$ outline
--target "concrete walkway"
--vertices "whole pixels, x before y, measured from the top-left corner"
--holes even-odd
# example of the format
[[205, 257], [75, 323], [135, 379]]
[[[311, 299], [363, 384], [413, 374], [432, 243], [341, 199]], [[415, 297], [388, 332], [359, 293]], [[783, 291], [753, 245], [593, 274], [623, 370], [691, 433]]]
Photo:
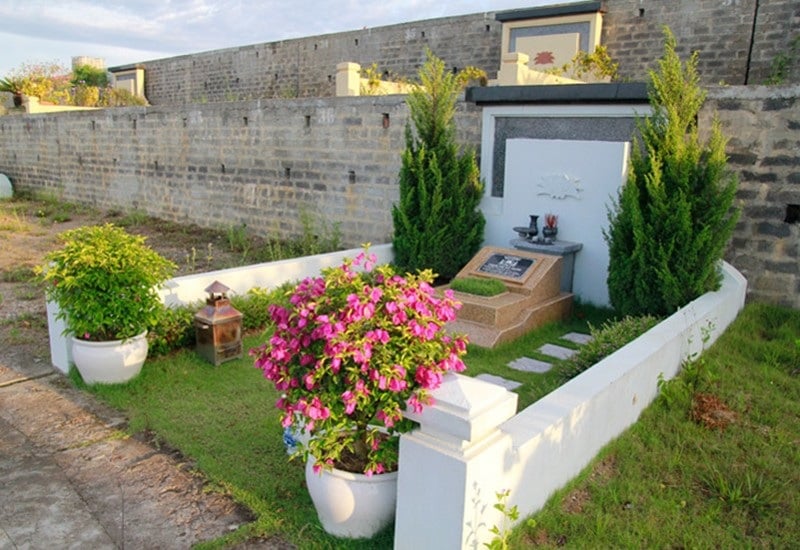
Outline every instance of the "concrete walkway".
[[[37, 365], [23, 373], [0, 363], [0, 549], [33, 548], [142, 548], [177, 549], [222, 536], [251, 520], [247, 511], [237, 505], [228, 496], [204, 491], [204, 482], [176, 458], [123, 434], [124, 418], [114, 411], [101, 406], [88, 395], [73, 389], [65, 378], [48, 365]], [[288, 548], [284, 543], [246, 544], [246, 548]]]

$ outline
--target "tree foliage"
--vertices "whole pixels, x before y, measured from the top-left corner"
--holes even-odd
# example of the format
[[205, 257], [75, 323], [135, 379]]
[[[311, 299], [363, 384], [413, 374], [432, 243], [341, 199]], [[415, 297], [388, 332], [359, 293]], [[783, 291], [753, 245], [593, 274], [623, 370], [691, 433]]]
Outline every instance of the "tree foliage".
[[393, 209], [395, 262], [402, 268], [412, 272], [430, 268], [442, 279], [451, 279], [472, 257], [482, 244], [485, 219], [478, 207], [483, 193], [483, 187], [474, 151], [460, 151], [455, 139], [456, 129], [454, 118], [457, 100], [466, 83], [478, 75], [475, 69], [469, 68], [457, 73], [446, 70], [443, 61], [428, 51], [426, 62], [419, 71], [420, 85], [415, 87], [407, 98], [411, 121], [406, 127], [406, 147], [403, 153], [400, 174], [400, 201]]
[[698, 84], [697, 53], [693, 54], [684, 65], [675, 51], [675, 39], [669, 29], [665, 29], [665, 49], [657, 71], [650, 71], [650, 100], [654, 114], [638, 123], [641, 139], [634, 140], [627, 181], [609, 213], [610, 227], [604, 235], [609, 244], [610, 263], [608, 279], [609, 294], [613, 307], [625, 315], [667, 315], [705, 292], [719, 288], [718, 265], [738, 217], [738, 211], [732, 208], [738, 181], [726, 168], [725, 139], [715, 116], [707, 141], [703, 144], [698, 136], [697, 115], [705, 99], [705, 93]]
[[71, 82], [73, 86], [77, 86], [82, 85], [103, 88], [109, 84], [108, 77], [106, 70], [101, 68], [97, 68], [90, 65], [78, 65], [73, 68]]

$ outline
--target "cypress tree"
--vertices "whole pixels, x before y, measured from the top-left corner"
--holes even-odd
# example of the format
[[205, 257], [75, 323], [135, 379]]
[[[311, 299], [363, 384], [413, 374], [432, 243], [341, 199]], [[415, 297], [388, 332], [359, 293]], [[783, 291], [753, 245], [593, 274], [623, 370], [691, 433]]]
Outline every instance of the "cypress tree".
[[609, 214], [610, 227], [604, 234], [609, 246], [610, 265], [607, 283], [612, 306], [622, 315], [667, 315], [702, 294], [718, 288], [720, 279], [718, 265], [738, 217], [738, 212], [733, 206], [738, 180], [726, 169], [725, 138], [722, 134], [718, 118], [714, 118], [707, 141], [702, 143], [698, 135], [697, 116], [707, 94], [699, 86], [696, 52], [683, 64], [675, 51], [675, 37], [665, 28], [665, 49], [657, 72], [651, 70], [649, 99], [654, 114], [637, 124], [642, 137], [634, 139], [627, 180]]
[[467, 69], [457, 74], [446, 70], [443, 62], [428, 51], [426, 62], [419, 71], [420, 84], [413, 89], [406, 99], [411, 114], [405, 130], [405, 146], [399, 177], [400, 202], [393, 207], [395, 263], [401, 268], [411, 272], [430, 268], [443, 280], [451, 279], [477, 252], [483, 240], [485, 220], [478, 207], [482, 197], [483, 189], [474, 151], [460, 151], [455, 139], [456, 129], [454, 118], [457, 100], [468, 78], [475, 76], [474, 69]]

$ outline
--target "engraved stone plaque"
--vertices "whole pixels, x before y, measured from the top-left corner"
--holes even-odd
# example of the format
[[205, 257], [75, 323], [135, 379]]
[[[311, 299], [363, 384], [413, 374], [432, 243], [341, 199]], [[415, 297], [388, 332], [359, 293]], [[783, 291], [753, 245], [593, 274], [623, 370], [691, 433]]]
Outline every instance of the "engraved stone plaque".
[[478, 271], [487, 274], [516, 279], [522, 279], [527, 271], [534, 263], [534, 259], [521, 257], [507, 254], [493, 254], [479, 267]]

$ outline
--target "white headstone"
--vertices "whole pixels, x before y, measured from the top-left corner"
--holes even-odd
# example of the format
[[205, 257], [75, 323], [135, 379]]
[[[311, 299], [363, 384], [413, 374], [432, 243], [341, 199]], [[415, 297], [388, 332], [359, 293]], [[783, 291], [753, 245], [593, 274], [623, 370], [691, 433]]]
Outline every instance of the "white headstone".
[[13, 197], [13, 188], [11, 183], [8, 177], [4, 174], [0, 174], [0, 199], [10, 198]]
[[525, 224], [531, 214], [539, 214], [540, 232], [545, 213], [552, 213], [558, 216], [558, 239], [582, 243], [584, 247], [575, 256], [573, 291], [585, 301], [604, 306], [609, 303], [606, 281], [608, 265], [608, 247], [601, 232], [608, 227], [607, 210], [625, 179], [628, 157], [628, 144], [623, 142], [523, 139], [508, 139], [506, 147], [505, 193], [501, 220], [507, 241], [514, 237], [511, 226]]

